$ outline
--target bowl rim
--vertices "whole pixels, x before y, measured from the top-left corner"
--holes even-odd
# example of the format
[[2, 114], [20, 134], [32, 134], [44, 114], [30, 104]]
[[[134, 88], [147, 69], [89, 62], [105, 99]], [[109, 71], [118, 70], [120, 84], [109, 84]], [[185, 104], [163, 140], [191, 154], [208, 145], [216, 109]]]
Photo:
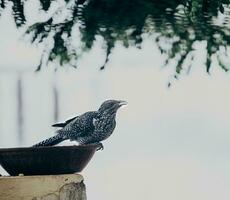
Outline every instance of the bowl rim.
[[80, 149], [78, 150], [82, 149], [85, 150], [83, 149], [88, 149], [93, 150], [101, 146], [98, 144], [88, 144], [86, 145], [71, 145], [67, 146], [69, 145], [61, 146], [48, 146], [32, 147], [34, 146], [28, 147], [22, 147], [6, 148], [0, 148], [0, 153], [8, 152], [23, 151], [31, 151], [45, 149]]

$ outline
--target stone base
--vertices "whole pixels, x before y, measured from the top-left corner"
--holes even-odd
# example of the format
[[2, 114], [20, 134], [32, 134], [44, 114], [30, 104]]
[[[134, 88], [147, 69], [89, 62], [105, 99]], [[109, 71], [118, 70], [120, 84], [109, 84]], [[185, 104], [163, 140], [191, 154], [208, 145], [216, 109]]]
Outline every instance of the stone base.
[[37, 176], [19, 176], [11, 177], [13, 176], [0, 177], [0, 200], [86, 200], [86, 193], [85, 186], [83, 182], [83, 177], [78, 174], [70, 174], [66, 175], [59, 175]]

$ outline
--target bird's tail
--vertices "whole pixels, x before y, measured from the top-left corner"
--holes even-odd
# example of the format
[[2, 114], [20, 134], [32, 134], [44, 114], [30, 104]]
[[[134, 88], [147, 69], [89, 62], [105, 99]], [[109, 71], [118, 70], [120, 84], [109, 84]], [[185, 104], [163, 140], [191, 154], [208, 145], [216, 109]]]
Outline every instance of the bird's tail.
[[54, 136], [40, 142], [32, 146], [35, 147], [48, 146], [52, 146], [57, 144], [65, 140], [65, 138], [60, 134], [58, 134]]

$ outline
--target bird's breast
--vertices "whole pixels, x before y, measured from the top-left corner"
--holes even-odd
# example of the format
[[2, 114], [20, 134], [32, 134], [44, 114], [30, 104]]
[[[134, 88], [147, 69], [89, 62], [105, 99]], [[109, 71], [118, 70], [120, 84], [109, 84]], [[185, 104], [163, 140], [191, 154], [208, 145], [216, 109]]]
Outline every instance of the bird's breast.
[[111, 119], [106, 119], [104, 118], [103, 120], [99, 119], [99, 121], [98, 119], [96, 124], [95, 122], [95, 129], [94, 133], [96, 136], [97, 137], [101, 139], [102, 140], [103, 140], [109, 137], [113, 132], [115, 128], [116, 124], [115, 120]]

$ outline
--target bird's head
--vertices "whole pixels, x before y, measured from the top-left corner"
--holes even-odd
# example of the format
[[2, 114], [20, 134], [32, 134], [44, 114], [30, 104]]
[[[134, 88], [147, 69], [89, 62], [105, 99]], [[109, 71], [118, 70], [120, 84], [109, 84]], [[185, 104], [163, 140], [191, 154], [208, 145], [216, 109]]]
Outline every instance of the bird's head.
[[107, 101], [103, 102], [98, 111], [101, 113], [105, 113], [116, 114], [117, 110], [124, 105], [127, 105], [127, 102], [122, 100], [105, 100]]

